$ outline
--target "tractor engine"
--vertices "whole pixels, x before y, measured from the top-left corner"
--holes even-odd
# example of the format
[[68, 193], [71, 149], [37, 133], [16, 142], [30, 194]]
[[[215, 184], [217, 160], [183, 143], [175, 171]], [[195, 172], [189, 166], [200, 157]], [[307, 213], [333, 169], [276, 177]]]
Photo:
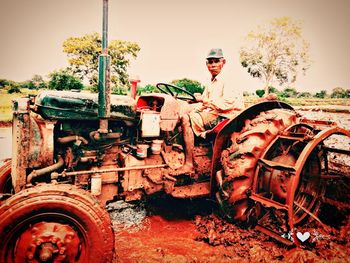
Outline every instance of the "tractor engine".
[[[111, 95], [111, 116], [108, 122], [108, 132], [100, 131], [97, 115], [98, 106], [96, 94], [91, 94], [76, 92], [49, 91], [41, 93], [34, 99], [19, 99], [15, 104], [14, 132], [16, 140], [13, 149], [17, 157], [12, 160], [13, 185], [16, 192], [22, 190], [29, 185], [34, 185], [40, 182], [49, 182], [68, 183], [73, 184], [85, 190], [90, 190], [103, 204], [117, 196], [128, 201], [140, 199], [144, 194], [152, 194], [163, 190], [177, 197], [187, 197], [189, 193], [182, 190], [174, 191], [174, 186], [179, 186], [196, 182], [199, 178], [175, 178], [169, 174], [169, 170], [181, 166], [184, 160], [184, 155], [179, 136], [176, 128], [179, 121], [179, 116], [185, 107], [180, 107], [178, 101], [171, 96], [164, 94], [157, 94], [142, 96], [136, 101], [130, 97]], [[197, 167], [201, 178], [206, 177], [209, 181], [210, 171], [210, 152], [211, 144], [196, 148]]]

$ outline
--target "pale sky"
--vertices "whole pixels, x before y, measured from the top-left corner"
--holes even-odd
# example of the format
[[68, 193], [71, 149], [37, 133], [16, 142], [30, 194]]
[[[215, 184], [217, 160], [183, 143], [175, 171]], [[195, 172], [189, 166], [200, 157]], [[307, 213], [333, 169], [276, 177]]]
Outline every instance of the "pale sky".
[[[141, 48], [140, 53], [129, 69], [129, 74], [140, 76], [142, 85], [166, 82], [185, 77], [203, 82], [209, 76], [205, 64], [205, 56], [211, 47], [221, 47], [228, 62], [226, 68], [235, 86], [244, 91], [253, 91], [264, 86], [259, 79], [253, 79], [239, 63], [239, 51], [248, 32], [276, 17], [287, 16], [303, 22], [303, 36], [310, 43], [311, 57], [314, 62], [305, 77], [300, 76], [296, 84], [297, 90], [313, 92], [324, 89], [329, 91], [338, 86], [350, 89], [350, 77], [348, 63], [350, 56], [350, 0], [218, 0], [212, 1], [202, 0], [109, 0], [109, 39], [119, 39], [137, 42]], [[102, 22], [102, 0], [0, 0], [0, 78], [22, 81], [29, 79], [35, 74], [46, 75], [54, 70], [67, 66], [67, 56], [62, 50], [62, 42], [68, 38], [94, 32], [101, 32]]]

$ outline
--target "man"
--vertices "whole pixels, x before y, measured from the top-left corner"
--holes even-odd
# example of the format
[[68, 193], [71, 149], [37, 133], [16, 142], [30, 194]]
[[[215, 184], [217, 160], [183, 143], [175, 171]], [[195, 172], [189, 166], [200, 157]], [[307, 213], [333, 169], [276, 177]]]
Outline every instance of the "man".
[[222, 120], [226, 118], [231, 118], [236, 115], [244, 108], [243, 97], [241, 92], [235, 90], [233, 85], [230, 85], [225, 78], [222, 70], [226, 62], [221, 48], [212, 48], [209, 52], [206, 58], [206, 64], [211, 76], [209, 83], [205, 87], [203, 94], [196, 96], [198, 102], [202, 102], [201, 106], [188, 114], [185, 114], [181, 119], [181, 123], [185, 145], [185, 162], [183, 166], [176, 170], [174, 174], [190, 174], [194, 173], [193, 159], [194, 135], [204, 137], [205, 139], [207, 131], [213, 128]]

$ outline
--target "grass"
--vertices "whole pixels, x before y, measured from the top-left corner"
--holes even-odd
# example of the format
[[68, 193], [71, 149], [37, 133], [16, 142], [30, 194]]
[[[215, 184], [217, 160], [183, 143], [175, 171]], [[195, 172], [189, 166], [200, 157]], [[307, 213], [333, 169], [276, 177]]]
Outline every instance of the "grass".
[[[325, 99], [317, 98], [285, 98], [281, 100], [293, 106], [316, 106], [333, 105], [346, 106], [350, 106], [350, 99], [348, 98], [323, 98]], [[247, 96], [249, 97], [245, 97], [244, 96], [246, 105], [251, 105], [257, 103], [259, 100], [259, 98], [255, 96]]]
[[335, 105], [350, 106], [350, 99], [348, 98], [326, 98], [322, 99], [318, 98], [287, 98], [286, 101], [288, 103], [295, 106], [314, 106], [331, 105]]
[[12, 120], [12, 100], [19, 97], [24, 97], [30, 94], [37, 94], [38, 92], [39, 91], [26, 89], [21, 89], [21, 93], [17, 93], [9, 94], [8, 95], [7, 90], [0, 89], [0, 121], [3, 122], [8, 122]]
[[[37, 90], [21, 89], [22, 93], [18, 93], [8, 94], [6, 90], [0, 89], [0, 122], [10, 122], [12, 119], [12, 100], [19, 97], [23, 97], [32, 94], [37, 94], [38, 92]], [[323, 99], [317, 98], [285, 98], [283, 101], [293, 106], [314, 106], [331, 105], [335, 105], [350, 106], [350, 98], [344, 99], [337, 99], [327, 98]], [[244, 97], [246, 106], [249, 106], [258, 102], [259, 98], [255, 96], [247, 96], [249, 97]]]

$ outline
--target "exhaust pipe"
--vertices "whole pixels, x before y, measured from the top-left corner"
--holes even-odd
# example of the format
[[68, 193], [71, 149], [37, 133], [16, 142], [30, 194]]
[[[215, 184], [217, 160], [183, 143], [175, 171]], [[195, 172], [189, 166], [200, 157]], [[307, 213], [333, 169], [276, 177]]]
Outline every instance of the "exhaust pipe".
[[110, 96], [111, 92], [110, 85], [110, 57], [108, 54], [108, 0], [103, 0], [103, 14], [102, 37], [102, 53], [99, 57], [99, 66], [98, 89], [98, 101], [99, 105], [98, 114], [100, 120], [99, 131], [101, 133], [108, 133], [108, 119], [110, 116]]

